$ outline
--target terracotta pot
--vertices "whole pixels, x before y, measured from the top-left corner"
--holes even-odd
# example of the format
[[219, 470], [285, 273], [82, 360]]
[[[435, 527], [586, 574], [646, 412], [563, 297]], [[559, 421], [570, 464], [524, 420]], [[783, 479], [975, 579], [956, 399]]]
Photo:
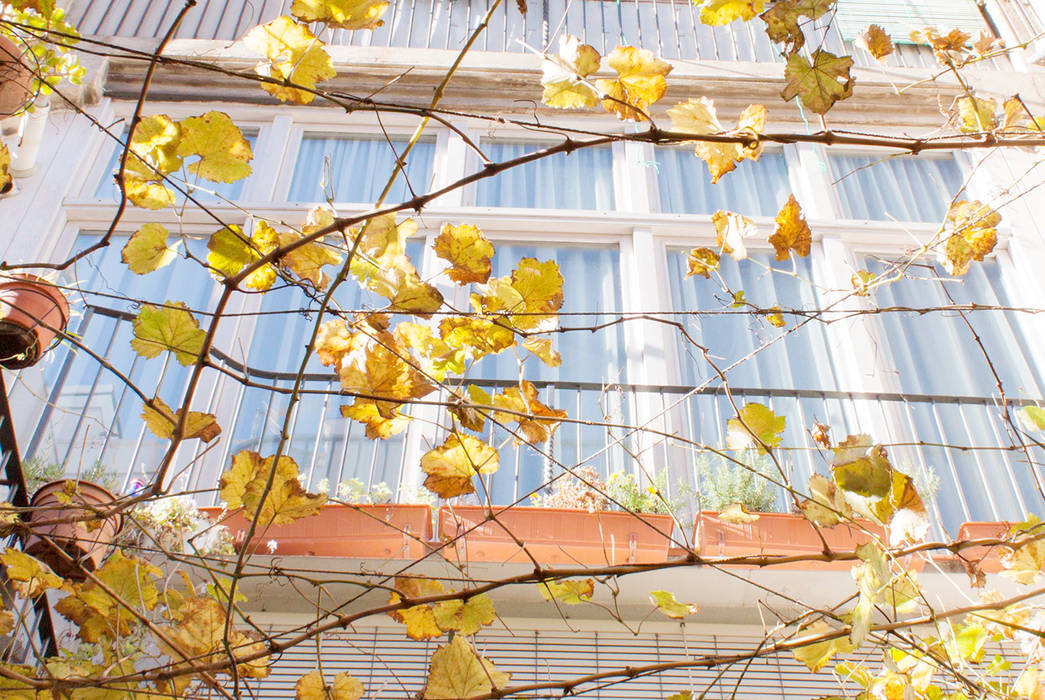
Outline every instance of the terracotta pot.
[[[432, 537], [431, 509], [428, 505], [406, 504], [363, 504], [352, 506], [330, 504], [322, 507], [317, 515], [304, 518], [285, 525], [271, 525], [257, 531], [249, 544], [244, 543], [249, 524], [240, 510], [219, 521], [228, 528], [238, 547], [247, 546], [250, 554], [273, 554], [279, 556], [329, 556], [371, 559], [418, 559], [428, 552], [427, 543]], [[199, 509], [213, 520], [218, 520], [223, 511], [220, 507]], [[275, 550], [270, 552], [269, 541], [275, 541]]]
[[10, 38], [4, 35], [0, 35], [0, 119], [12, 116], [22, 111], [29, 102], [32, 85], [33, 74], [23, 63], [20, 59], [24, 52], [20, 46]]
[[[570, 565], [575, 564], [599, 565], [656, 562], [667, 560], [673, 523], [672, 516], [648, 514], [637, 516], [629, 513], [602, 511], [592, 513], [582, 510], [523, 507], [515, 507], [499, 512], [494, 509], [498, 521], [487, 520], [485, 507], [460, 505], [452, 508], [444, 506], [439, 511], [439, 535], [443, 542], [453, 541], [453, 550], [443, 550], [448, 558], [453, 551], [460, 560], [497, 562], [532, 563], [530, 556], [542, 564]], [[511, 534], [524, 543], [525, 551], [516, 543]]]
[[[824, 544], [811, 523], [803, 515], [784, 513], [758, 513], [759, 519], [751, 523], [743, 524], [728, 523], [721, 520], [717, 511], [702, 511], [694, 535], [694, 541], [700, 544], [699, 552], [702, 556], [716, 558], [761, 555], [805, 555], [823, 553]], [[887, 542], [884, 529], [880, 525], [864, 520], [859, 520], [860, 527], [843, 524], [830, 528], [820, 528], [831, 551], [852, 551], [861, 544], [872, 541], [872, 534]], [[852, 559], [839, 561], [807, 561], [782, 564], [773, 568], [838, 569], [850, 569], [853, 563]]]
[[[65, 488], [66, 480], [59, 480], [42, 485], [34, 495], [30, 503], [32, 510], [29, 517], [30, 534], [25, 537], [24, 550], [47, 564], [60, 576], [77, 580], [85, 578], [84, 571], [95, 571], [108, 553], [111, 544], [123, 526], [123, 514], [117, 514], [101, 520], [96, 519], [94, 508], [104, 508], [116, 500], [113, 494], [98, 485], [84, 481], [73, 481], [77, 487], [68, 504], [60, 503], [58, 496]], [[61, 547], [77, 564], [68, 563], [43, 537], [48, 537]], [[59, 520], [67, 522], [47, 522]]]
[[0, 281], [0, 366], [10, 369], [18, 369], [34, 365], [49, 347], [59, 331], [64, 331], [70, 315], [69, 305], [62, 292], [49, 282], [31, 275], [20, 275]]
[[[1000, 539], [1008, 536], [1012, 527], [1018, 523], [1003, 521], [965, 522], [960, 528], [957, 539], [962, 540], [987, 539]], [[986, 573], [996, 573], [1002, 571], [1001, 556], [1012, 550], [1003, 546], [999, 545], [994, 547], [982, 546], [961, 549], [960, 553], [963, 558], [977, 564]]]

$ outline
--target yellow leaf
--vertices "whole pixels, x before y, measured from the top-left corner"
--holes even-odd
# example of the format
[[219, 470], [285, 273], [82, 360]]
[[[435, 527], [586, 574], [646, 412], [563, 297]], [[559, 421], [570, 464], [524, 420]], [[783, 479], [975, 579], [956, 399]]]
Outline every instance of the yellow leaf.
[[131, 235], [123, 249], [121, 255], [122, 260], [133, 273], [141, 275], [149, 273], [167, 265], [176, 258], [180, 240], [170, 247], [167, 243], [168, 231], [163, 225], [148, 223]]
[[619, 119], [637, 121], [647, 120], [644, 112], [649, 105], [657, 101], [664, 95], [667, 86], [666, 77], [672, 70], [672, 66], [666, 62], [656, 58], [649, 50], [625, 46], [618, 46], [607, 56], [607, 62], [618, 74], [617, 80], [599, 79], [596, 84], [598, 90], [608, 97], [601, 100], [605, 110], [618, 114]]
[[894, 52], [894, 45], [890, 37], [880, 25], [870, 24], [855, 42], [866, 49], [877, 61], [881, 61], [886, 57]]
[[[175, 414], [168, 405], [157, 396], [152, 399], [152, 406], [145, 404], [143, 408], [142, 417], [151, 432], [162, 439], [168, 439], [172, 437], [174, 428], [180, 418], [181, 409]], [[184, 440], [197, 438], [205, 442], [209, 442], [220, 435], [221, 429], [213, 414], [190, 411], [186, 420], [183, 435]]]
[[423, 693], [424, 700], [454, 700], [488, 693], [495, 689], [505, 687], [511, 674], [497, 670], [493, 664], [475, 652], [464, 636], [455, 636], [452, 641], [436, 650], [432, 657], [427, 681]]
[[[830, 640], [804, 645], [793, 650], [793, 654], [796, 659], [806, 665], [811, 671], [816, 672], [823, 668], [836, 653], [847, 653], [852, 651], [852, 646], [847, 637], [840, 637]], [[803, 637], [815, 638], [831, 632], [831, 628], [823, 621], [812, 624], [803, 630]]]
[[662, 613], [671, 618], [676, 619], [682, 619], [690, 615], [696, 614], [699, 610], [697, 605], [679, 602], [673, 593], [667, 591], [659, 590], [650, 593], [650, 600]]
[[202, 350], [206, 332], [199, 328], [198, 322], [188, 310], [184, 303], [168, 301], [163, 308], [148, 304], [144, 305], [133, 323], [134, 338], [130, 341], [132, 348], [142, 357], [153, 358], [165, 351], [172, 352], [181, 365], [188, 366], [194, 363]]
[[350, 405], [343, 405], [340, 410], [343, 417], [350, 418], [364, 424], [367, 438], [372, 439], [387, 439], [393, 435], [401, 433], [407, 426], [411, 420], [409, 416], [397, 414], [390, 418], [381, 415], [375, 402], [367, 399], [358, 398]]
[[489, 279], [492, 269], [491, 260], [494, 254], [494, 247], [485, 237], [479, 228], [469, 225], [452, 226], [447, 223], [433, 243], [437, 256], [451, 263], [451, 267], [447, 271], [447, 275], [455, 282], [462, 285], [474, 282], [484, 283]]
[[744, 239], [751, 236], [757, 235], [757, 229], [751, 220], [741, 215], [726, 211], [716, 211], [712, 216], [712, 222], [715, 228], [717, 244], [722, 254], [727, 254], [739, 261], [748, 257]]
[[441, 339], [452, 349], [465, 353], [474, 361], [488, 354], [496, 354], [515, 345], [516, 341], [514, 332], [500, 324], [473, 317], [451, 317], [442, 319], [439, 326]]
[[0, 635], [6, 636], [14, 629], [19, 618], [11, 611], [4, 610], [0, 612]]
[[506, 320], [517, 329], [528, 331], [551, 330], [557, 317], [556, 313], [563, 305], [563, 279], [555, 260], [539, 261], [534, 258], [522, 258], [510, 277], [492, 278], [485, 287], [485, 295], [472, 294], [471, 301], [477, 312], [510, 314]]
[[760, 15], [761, 19], [766, 23], [766, 34], [773, 42], [785, 44], [787, 54], [793, 54], [804, 46], [805, 39], [800, 22], [801, 18], [817, 19], [834, 8], [835, 0], [778, 0], [765, 12]]
[[472, 481], [476, 474], [491, 474], [497, 471], [499, 464], [497, 450], [473, 436], [451, 433], [442, 445], [427, 452], [421, 459], [421, 468], [428, 477], [424, 483], [428, 489], [442, 498], [448, 498], [474, 492]]
[[756, 447], [761, 451], [766, 447], [774, 447], [780, 444], [786, 423], [785, 417], [776, 415], [766, 406], [756, 403], [748, 403], [740, 410], [738, 418], [728, 419], [727, 424], [726, 444], [729, 450], [738, 450]]
[[9, 148], [4, 144], [0, 143], [0, 190], [6, 190], [12, 183], [12, 177], [9, 171], [11, 158]]
[[775, 232], [769, 237], [768, 242], [775, 248], [777, 261], [787, 260], [792, 252], [799, 257], [807, 257], [810, 252], [812, 238], [810, 229], [801, 210], [800, 206], [792, 193], [777, 215]]
[[129, 152], [126, 159], [125, 174], [132, 175], [143, 180], [157, 181], [164, 175], [168, 175], [181, 168], [183, 160], [178, 151], [181, 135], [181, 126], [166, 115], [161, 114], [143, 117], [133, 130], [128, 146]]
[[875, 278], [874, 274], [865, 270], [859, 270], [851, 275], [850, 282], [857, 296], [869, 296], [870, 292], [870, 285]]
[[[305, 244], [283, 254], [280, 259], [281, 265], [289, 269], [302, 280], [309, 281], [319, 289], [325, 289], [330, 282], [330, 278], [321, 268], [327, 265], [339, 265], [343, 258], [336, 248], [317, 240]], [[278, 242], [281, 247], [286, 246], [301, 239], [302, 235], [295, 233], [278, 234]]]
[[[389, 615], [397, 621], [406, 625], [408, 637], [417, 640], [423, 640], [441, 636], [444, 632], [438, 625], [433, 608], [430, 604], [421, 604], [402, 609], [390, 611]], [[404, 599], [408, 600], [436, 595], [446, 592], [443, 584], [438, 580], [419, 577], [396, 576], [395, 587], [398, 592], [393, 592], [390, 597], [389, 604], [397, 604]]]
[[961, 200], [952, 205], [947, 215], [947, 228], [944, 232], [950, 234], [939, 254], [941, 265], [953, 276], [965, 275], [972, 261], [982, 261], [986, 255], [993, 251], [997, 241], [996, 227], [1001, 221], [1001, 215], [990, 207], [976, 200]]
[[491, 599], [485, 594], [479, 594], [463, 600], [450, 600], [436, 603], [433, 610], [434, 616], [439, 627], [444, 631], [454, 631], [467, 636], [473, 635], [483, 627], [492, 623], [496, 617], [494, 605]]
[[997, 102], [991, 98], [981, 98], [965, 95], [957, 98], [958, 124], [959, 130], [963, 133], [979, 133], [992, 131], [997, 127], [997, 121], [995, 114], [997, 107]]
[[384, 22], [380, 19], [389, 6], [388, 0], [294, 0], [291, 11], [294, 16], [306, 23], [320, 21], [330, 26], [349, 30], [372, 29], [382, 26]]
[[[224, 228], [213, 234], [208, 241], [208, 253], [207, 264], [223, 277], [231, 277], [240, 273], [243, 268], [258, 261], [262, 256], [272, 253], [278, 246], [278, 237], [276, 231], [264, 221], [256, 221], [252, 235], [248, 239], [236, 225]], [[270, 289], [276, 278], [276, 267], [271, 263], [266, 263], [249, 274], [244, 280], [247, 287], [263, 291]]]
[[[518, 422], [518, 433], [515, 440], [516, 444], [524, 442], [534, 445], [547, 441], [554, 432], [561, 420], [567, 416], [566, 411], [552, 409], [539, 401], [537, 389], [528, 381], [522, 380], [519, 387], [509, 387], [504, 392], [493, 397], [493, 405], [502, 411], [494, 412], [495, 419], [502, 422]], [[515, 413], [503, 413], [504, 409]]]
[[764, 10], [765, 0], [693, 0], [700, 10], [700, 21], [704, 24], [714, 26], [726, 25], [736, 20], [748, 21]]
[[865, 497], [879, 497], [887, 496], [892, 485], [892, 468], [882, 447], [872, 444], [869, 435], [851, 435], [834, 449], [834, 456], [832, 462], [832, 471], [838, 488]]
[[[470, 430], [481, 431], [485, 423], [485, 411], [482, 412], [478, 409], [461, 405], [462, 399], [455, 396], [456, 403], [448, 410], [460, 421], [462, 426]], [[490, 406], [492, 400], [489, 394], [479, 387], [470, 384], [467, 388], [468, 399], [470, 403], [482, 406]]]
[[6, 568], [6, 576], [11, 582], [16, 592], [24, 598], [34, 598], [42, 594], [49, 588], [61, 588], [63, 583], [62, 579], [51, 571], [48, 566], [28, 554], [8, 547], [5, 553], [0, 556], [0, 560]]
[[[739, 118], [737, 128], [731, 131], [725, 130], [719, 122], [713, 102], [709, 98], [701, 97], [677, 105], [667, 110], [674, 131], [699, 135], [759, 135], [764, 131], [767, 113], [765, 106], [755, 104], [749, 105]], [[695, 154], [706, 162], [714, 184], [724, 175], [735, 169], [737, 163], [747, 159], [758, 160], [763, 152], [762, 143], [756, 140], [752, 145], [742, 143], [699, 141], [695, 142]]]
[[721, 510], [718, 517], [721, 521], [732, 524], [748, 524], [757, 521], [760, 516], [749, 512], [746, 509], [741, 503], [732, 503]]
[[124, 190], [128, 200], [137, 206], [148, 209], [156, 210], [171, 206], [176, 202], [174, 191], [160, 183], [147, 181], [125, 174], [124, 179]]
[[389, 310], [412, 313], [423, 318], [428, 318], [442, 307], [444, 299], [441, 293], [432, 285], [422, 280], [416, 272], [404, 273], [400, 270], [396, 270], [398, 281], [394, 294], [390, 298]]
[[599, 101], [599, 96], [595, 89], [588, 83], [583, 80], [598, 70], [601, 63], [601, 56], [593, 47], [582, 43], [577, 37], [564, 33], [560, 38], [559, 51], [558, 55], [544, 58], [542, 62], [542, 76], [541, 83], [544, 90], [541, 102], [551, 107], [564, 109], [587, 108], [596, 106]]
[[718, 253], [708, 247], [693, 248], [687, 258], [688, 266], [687, 278], [698, 274], [710, 280], [710, 272], [719, 269], [720, 263], [720, 258]]
[[943, 65], [948, 65], [950, 61], [962, 61], [966, 54], [966, 44], [970, 38], [970, 35], [955, 28], [951, 30], [946, 34], [941, 34], [932, 27], [910, 32], [910, 39], [916, 43], [925, 43], [931, 46], [938, 61]]
[[407, 349], [389, 332], [362, 326], [353, 339], [353, 351], [341, 358], [339, 374], [342, 388], [346, 391], [375, 401], [379, 414], [385, 418], [395, 418], [401, 404], [410, 399], [423, 397], [435, 389], [432, 383], [422, 375]]
[[810, 477], [808, 488], [810, 498], [800, 504], [803, 514], [807, 520], [823, 527], [832, 527], [852, 517], [853, 511], [841, 491], [836, 488], [834, 482], [819, 474], [815, 474]]
[[213, 110], [201, 116], [186, 118], [180, 122], [181, 136], [177, 151], [179, 157], [199, 156], [199, 160], [187, 165], [188, 171], [211, 181], [230, 183], [243, 179], [251, 173], [249, 162], [254, 157], [249, 143], [227, 114]]
[[543, 582], [536, 584], [543, 598], [547, 601], [556, 600], [564, 604], [573, 605], [587, 602], [592, 598], [594, 591], [594, 579], [588, 578], [583, 580], [568, 580]]
[[[326, 494], [308, 494], [303, 488], [298, 477], [298, 464], [288, 456], [281, 456], [277, 462], [272, 456], [263, 459], [257, 452], [245, 450], [234, 455], [232, 467], [222, 475], [219, 483], [221, 496], [230, 509], [243, 508], [245, 516], [254, 519], [263, 526], [270, 524], [285, 524], [318, 513], [319, 509], [326, 501]], [[272, 483], [267, 495], [264, 490], [271, 476]]]
[[317, 357], [324, 366], [338, 366], [343, 356], [351, 350], [352, 346], [353, 336], [345, 322], [341, 319], [333, 319], [323, 323], [317, 333], [313, 348]]
[[[247, 46], [267, 58], [256, 65], [255, 71], [258, 75], [312, 89], [321, 81], [333, 78], [336, 74], [329, 55], [324, 48], [324, 44], [303, 25], [286, 16], [281, 17], [251, 30], [244, 39]], [[311, 92], [282, 84], [263, 82], [262, 88], [282, 101], [300, 104], [310, 104], [316, 96]]]
[[781, 328], [786, 325], [786, 321], [782, 313], [780, 313], [781, 309], [779, 306], [775, 305], [767, 309], [772, 313], [767, 313], [764, 317], [767, 322], [774, 327]]
[[792, 54], [789, 58], [785, 70], [786, 87], [781, 94], [784, 100], [788, 101], [798, 96], [805, 107], [817, 114], [824, 114], [838, 101], [852, 96], [854, 80], [849, 74], [854, 60], [848, 56], [840, 57], [818, 48], [814, 53], [812, 63], [799, 53]]
[[549, 366], [554, 367], [560, 366], [562, 362], [561, 354], [554, 350], [552, 342], [550, 338], [530, 337], [523, 341], [522, 346], [540, 359]]
[[364, 690], [362, 684], [359, 680], [344, 672], [336, 674], [332, 685], [327, 685], [319, 671], [312, 671], [298, 679], [295, 685], [295, 700], [361, 700]]

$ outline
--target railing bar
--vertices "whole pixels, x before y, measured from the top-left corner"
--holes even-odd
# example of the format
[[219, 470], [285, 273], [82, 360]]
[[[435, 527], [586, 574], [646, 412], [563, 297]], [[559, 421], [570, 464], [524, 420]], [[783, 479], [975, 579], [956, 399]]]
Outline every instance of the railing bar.
[[[124, 402], [130, 389], [125, 383], [114, 408], [114, 413], [108, 429], [105, 435], [99, 454], [99, 459], [104, 460], [111, 436], [114, 430]], [[132, 378], [140, 356], [136, 352], [127, 376]]]
[[[984, 490], [987, 496], [995, 520], [1000, 519], [1000, 511], [994, 497], [993, 490], [990, 488], [986, 473], [978, 450], [973, 450], [972, 455], [977, 467], [977, 472], [979, 476]], [[964, 411], [959, 411], [959, 416], [970, 446], [974, 444], [974, 435], [970, 428]]]
[[347, 460], [347, 453], [353, 427], [354, 421], [349, 420], [344, 434], [344, 439], [341, 458], [338, 468], [338, 477], [336, 482], [334, 485], [334, 493], [337, 494], [337, 488], [344, 478], [344, 474], [345, 464]]
[[[1019, 506], [1019, 510], [1021, 515], [1025, 514], [1030, 512], [1024, 499], [1022, 493], [1022, 489], [1019, 488], [1013, 468], [1012, 461], [1007, 454], [998, 454], [1007, 473]], [[994, 437], [997, 445], [1002, 445], [1002, 437], [996, 427], [996, 416], [992, 415], [991, 410], [985, 407], [986, 419], [986, 423]], [[1033, 464], [1028, 466], [1033, 468]]]
[[[371, 457], [367, 482], [368, 489], [372, 489], [374, 485], [374, 479], [377, 461], [378, 451], [378, 441], [371, 441]], [[401, 458], [400, 477], [397, 483], [401, 484], [402, 480], [403, 467]]]
[[[234, 407], [233, 414], [230, 424], [230, 430], [235, 430], [240, 416], [244, 401], [244, 396], [248, 387], [241, 384], [238, 393]], [[229, 454], [233, 446], [233, 441], [231, 433], [222, 448], [222, 456], [219, 465], [219, 472], [225, 464], [228, 464]], [[219, 494], [215, 493], [211, 495], [211, 501], [212, 505], [216, 503]]]
[[[126, 474], [123, 479], [121, 490], [126, 491], [130, 482], [130, 477], [133, 472], [141, 450], [145, 435], [146, 425], [143, 421], [139, 428], [134, 450]], [[165, 357], [159, 378], [156, 385], [158, 395], [158, 389], [162, 384], [171, 362], [171, 355], [169, 352]], [[187, 386], [188, 377], [186, 377], [186, 384]]]
[[[61, 368], [48, 396], [40, 417], [34, 429], [26, 454], [33, 455], [37, 450], [45, 428], [49, 422], [59, 397], [63, 390], [73, 364], [78, 356], [72, 348], [67, 348], [65, 357], [62, 362]], [[88, 306], [76, 330], [77, 337], [84, 338], [87, 331], [89, 323], [95, 312], [95, 307]]]
[[316, 435], [309, 466], [308, 488], [310, 491], [313, 481], [316, 463], [321, 442], [323, 441], [322, 434], [326, 419], [326, 415], [328, 408], [330, 399], [330, 395], [325, 395], [318, 423], [316, 429]]
[[[945, 450], [945, 456], [950, 468], [953, 481], [957, 486], [956, 490], [963, 513], [963, 520], [969, 521], [972, 518], [970, 509], [966, 500], [962, 481], [959, 477], [957, 469], [952, 457], [950, 450]], [[942, 442], [946, 440], [946, 436], [935, 404], [930, 403], [931, 412]]]
[[[99, 364], [84, 404], [84, 410], [80, 412], [74, 429], [71, 433], [69, 443], [61, 462], [64, 467], [69, 458], [76, 443], [78, 434], [83, 424], [87, 410], [92, 400], [96, 389], [101, 377], [104, 367]], [[102, 356], [109, 357], [118, 330], [118, 326], [114, 324], [114, 327]]]

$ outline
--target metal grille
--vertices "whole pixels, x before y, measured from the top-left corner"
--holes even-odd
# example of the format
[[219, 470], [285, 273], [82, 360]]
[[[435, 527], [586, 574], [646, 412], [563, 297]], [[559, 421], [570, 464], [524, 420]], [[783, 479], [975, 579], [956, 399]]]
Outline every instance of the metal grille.
[[[625, 632], [587, 632], [569, 633], [516, 628], [510, 630], [486, 630], [475, 637], [476, 648], [500, 670], [511, 673], [511, 685], [571, 680], [583, 675], [657, 663], [680, 662], [706, 654], [740, 654], [753, 651], [761, 640], [748, 636], [693, 634], [629, 634]], [[662, 697], [684, 690], [692, 690], [695, 697], [706, 690], [708, 699], [743, 698], [807, 698], [840, 693], [840, 683], [828, 670], [814, 675], [789, 653], [757, 658], [749, 664], [737, 664], [724, 669], [682, 668], [628, 680], [579, 686], [574, 693], [604, 700]], [[323, 671], [329, 677], [344, 670], [362, 681], [368, 698], [413, 698], [424, 688], [429, 658], [442, 641], [418, 642], [407, 639], [400, 629], [372, 629], [323, 636], [320, 646]], [[311, 641], [283, 654], [273, 665], [271, 676], [258, 684], [259, 695], [266, 698], [294, 698], [294, 683], [303, 674], [316, 669], [316, 645]], [[848, 659], [877, 667], [878, 660], [857, 653]]]

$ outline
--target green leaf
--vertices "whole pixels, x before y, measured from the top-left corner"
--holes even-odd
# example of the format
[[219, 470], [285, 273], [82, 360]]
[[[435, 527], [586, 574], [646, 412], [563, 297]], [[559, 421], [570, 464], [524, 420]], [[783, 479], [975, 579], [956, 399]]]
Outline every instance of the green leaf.
[[594, 591], [594, 579], [588, 578], [583, 580], [550, 581], [536, 584], [545, 600], [549, 601], [553, 599], [568, 605], [580, 604], [590, 600]]
[[1037, 406], [1026, 406], [1018, 410], [1018, 415], [1021, 423], [1029, 430], [1036, 430], [1038, 431], [1045, 430], [1045, 410]]
[[199, 160], [187, 165], [188, 171], [211, 181], [229, 183], [243, 179], [251, 173], [249, 162], [254, 157], [249, 143], [227, 114], [213, 110], [200, 116], [187, 118], [181, 121], [181, 138], [176, 152], [180, 157], [199, 156]]
[[849, 73], [854, 61], [851, 57], [839, 57], [819, 48], [813, 55], [813, 64], [800, 54], [796, 53], [789, 56], [785, 72], [786, 86], [782, 93], [783, 100], [788, 101], [798, 96], [805, 107], [817, 114], [825, 114], [835, 103], [852, 95], [854, 80]]
[[159, 307], [148, 304], [144, 305], [133, 323], [134, 338], [130, 341], [132, 347], [140, 356], [153, 359], [165, 351], [173, 353], [178, 362], [184, 366], [189, 366], [195, 362], [201, 353], [207, 332], [199, 328], [198, 322], [184, 303], [168, 301], [164, 307]]
[[832, 471], [838, 488], [866, 497], [882, 497], [888, 495], [892, 484], [892, 468], [882, 449], [876, 445], [872, 445], [870, 437], [866, 435], [851, 435], [834, 449], [834, 456], [832, 464]]
[[666, 591], [658, 590], [650, 593], [650, 600], [662, 613], [671, 618], [680, 619], [698, 612], [698, 606], [694, 604], [682, 603], [678, 601], [673, 593]]
[[144, 225], [129, 238], [121, 253], [121, 259], [133, 273], [140, 275], [149, 273], [167, 265], [176, 258], [180, 240], [172, 246], [167, 245], [168, 231], [163, 225], [149, 223]]

